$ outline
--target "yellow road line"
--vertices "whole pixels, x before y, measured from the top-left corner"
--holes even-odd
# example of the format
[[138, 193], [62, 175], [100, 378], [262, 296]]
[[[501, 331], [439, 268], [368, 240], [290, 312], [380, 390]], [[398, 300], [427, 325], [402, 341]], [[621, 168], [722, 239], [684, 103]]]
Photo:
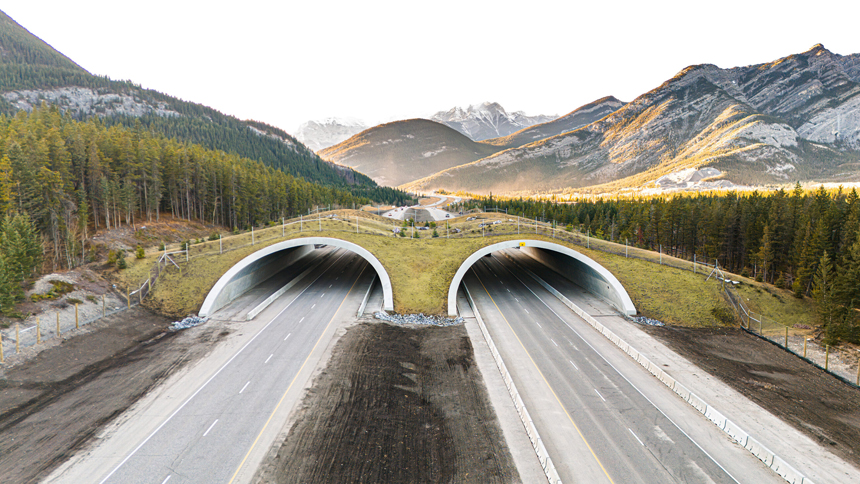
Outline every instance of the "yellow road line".
[[516, 333], [505, 316], [492, 297], [477, 273], [473, 271], [476, 277], [493, 303], [496, 308], [523, 349], [537, 371], [574, 427], [578, 434], [605, 475], [610, 483], [614, 484], [613, 480], [574, 421], [569, 413], [562, 403], [560, 399], [545, 377]]
[[231, 478], [227, 484], [232, 484], [261, 437], [298, 377], [320, 343], [325, 335], [329, 327], [336, 317], [351, 292], [357, 283], [367, 266], [365, 266], [361, 271], [331, 319], [326, 326], [324, 330], [298, 371], [296, 375], [291, 382], [261, 430]]

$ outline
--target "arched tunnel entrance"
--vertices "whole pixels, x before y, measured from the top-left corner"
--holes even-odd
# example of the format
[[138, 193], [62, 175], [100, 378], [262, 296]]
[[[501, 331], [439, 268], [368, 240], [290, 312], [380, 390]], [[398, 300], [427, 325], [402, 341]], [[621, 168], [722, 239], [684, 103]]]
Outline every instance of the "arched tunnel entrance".
[[457, 294], [459, 287], [470, 268], [484, 256], [508, 249], [518, 249], [523, 253], [552, 269], [590, 293], [601, 298], [623, 314], [635, 316], [636, 310], [632, 301], [624, 287], [612, 273], [592, 259], [568, 247], [550, 242], [538, 240], [509, 240], [478, 249], [461, 264], [452, 281], [448, 293], [448, 314], [452, 316], [457, 315]]
[[345, 249], [355, 253], [367, 261], [377, 273], [383, 292], [383, 309], [393, 310], [393, 300], [391, 280], [385, 269], [378, 259], [367, 250], [356, 244], [340, 239], [325, 237], [307, 237], [288, 240], [268, 246], [244, 258], [228, 270], [215, 284], [209, 292], [198, 313], [201, 316], [211, 315], [257, 285], [285, 269], [314, 250], [316, 246], [324, 245]]

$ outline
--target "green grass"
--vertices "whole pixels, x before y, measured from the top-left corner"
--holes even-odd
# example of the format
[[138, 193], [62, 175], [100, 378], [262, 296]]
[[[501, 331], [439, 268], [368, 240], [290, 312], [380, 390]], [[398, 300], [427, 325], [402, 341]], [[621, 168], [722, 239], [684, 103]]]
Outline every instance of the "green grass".
[[[223, 237], [224, 254], [219, 254], [218, 240], [190, 246], [190, 262], [176, 258], [183, 272], [172, 267], [162, 273], [146, 304], [166, 314], [177, 317], [196, 312], [219, 277], [241, 259], [271, 244], [288, 239], [307, 236], [334, 237], [361, 245], [379, 259], [391, 278], [395, 311], [402, 313], [444, 314], [447, 310], [447, 292], [454, 275], [462, 262], [480, 248], [505, 240], [525, 238], [555, 242], [587, 255], [611, 271], [625, 287], [640, 314], [674, 325], [696, 327], [722, 325], [711, 312], [715, 308], [730, 308], [714, 279], [706, 282], [703, 274], [633, 258], [617, 255], [586, 248], [541, 234], [536, 235], [521, 225], [522, 233], [481, 237], [477, 224], [489, 218], [502, 219], [506, 223], [493, 226], [494, 234], [516, 231], [516, 226], [505, 214], [481, 214], [482, 219], [466, 222], [464, 217], [453, 219], [453, 226], [462, 227], [466, 236], [446, 238], [443, 224], [438, 238], [430, 238], [430, 231], [423, 231], [420, 239], [393, 237], [391, 220], [358, 211], [338, 211], [339, 220], [323, 220], [321, 232], [316, 221], [306, 224], [302, 233], [293, 225], [282, 231], [280, 225], [254, 232], [256, 244], [252, 246], [250, 233]], [[746, 280], [739, 287], [739, 293], [751, 309], [765, 314], [767, 318], [793, 325], [798, 323], [811, 325], [813, 307], [810, 301], [794, 299], [789, 292]], [[161, 252], [153, 250], [142, 260], [128, 259], [129, 268], [116, 274], [122, 291], [127, 285], [135, 289], [145, 278]], [[341, 219], [359, 215], [361, 233], [355, 234]], [[635, 249], [636, 255], [656, 261], [660, 255]], [[591, 240], [618, 252], [618, 244]], [[672, 261], [680, 266], [688, 262], [664, 256], [664, 262]]]

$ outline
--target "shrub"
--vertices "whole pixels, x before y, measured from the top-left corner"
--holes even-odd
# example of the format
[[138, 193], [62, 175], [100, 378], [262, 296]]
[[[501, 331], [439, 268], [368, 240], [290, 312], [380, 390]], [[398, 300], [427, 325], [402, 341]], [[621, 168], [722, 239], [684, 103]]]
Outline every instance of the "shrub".
[[117, 253], [113, 250], [111, 249], [108, 254], [108, 266], [112, 266], [116, 265], [117, 259]]
[[125, 259], [125, 256], [124, 251], [119, 251], [119, 252], [117, 256], [116, 265], [118, 269], [126, 269], [127, 267], [127, 263]]
[[77, 304], [82, 304], [83, 302], [82, 300], [75, 298], [68, 298], [67, 297], [66, 302], [72, 305]]
[[439, 235], [436, 229], [434, 228], [433, 232], [432, 233], [432, 237], [437, 238], [435, 237], [439, 237]]
[[720, 323], [724, 325], [730, 325], [734, 324], [735, 320], [735, 316], [733, 312], [727, 308], [722, 306], [716, 306], [711, 309], [711, 313], [716, 320]]
[[162, 243], [160, 243], [158, 248], [160, 252], [165, 250], [165, 245], [162, 241]]
[[211, 241], [217, 240], [221, 238], [220, 234], [216, 233], [212, 233], [209, 237], [208, 240]]
[[139, 260], [144, 258], [145, 256], [145, 252], [142, 246], [141, 245], [137, 245], [135, 253], [135, 257]]

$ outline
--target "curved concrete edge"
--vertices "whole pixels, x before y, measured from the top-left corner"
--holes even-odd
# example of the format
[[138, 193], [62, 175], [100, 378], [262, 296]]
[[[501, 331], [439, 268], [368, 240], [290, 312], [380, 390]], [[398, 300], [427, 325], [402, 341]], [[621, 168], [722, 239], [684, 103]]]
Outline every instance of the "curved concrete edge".
[[288, 240], [270, 245], [246, 257], [234, 265], [218, 280], [209, 292], [197, 314], [203, 318], [218, 309], [213, 307], [218, 296], [231, 280], [243, 269], [252, 263], [264, 257], [283, 250], [306, 245], [328, 245], [348, 250], [357, 254], [366, 260], [376, 270], [383, 288], [383, 309], [388, 310], [393, 310], [393, 297], [391, 281], [387, 272], [379, 260], [367, 250], [356, 244], [340, 239], [324, 237], [308, 237]]
[[480, 249], [473, 253], [461, 264], [452, 281], [448, 293], [448, 314], [454, 317], [457, 313], [456, 303], [457, 299], [457, 290], [463, 278], [470, 267], [482, 257], [493, 252], [505, 249], [523, 247], [530, 247], [548, 250], [564, 254], [585, 264], [606, 280], [617, 294], [623, 306], [618, 309], [623, 313], [631, 316], [637, 313], [631, 298], [618, 279], [608, 270], [592, 259], [568, 247], [546, 241], [527, 239], [505, 241], [490, 245]]

